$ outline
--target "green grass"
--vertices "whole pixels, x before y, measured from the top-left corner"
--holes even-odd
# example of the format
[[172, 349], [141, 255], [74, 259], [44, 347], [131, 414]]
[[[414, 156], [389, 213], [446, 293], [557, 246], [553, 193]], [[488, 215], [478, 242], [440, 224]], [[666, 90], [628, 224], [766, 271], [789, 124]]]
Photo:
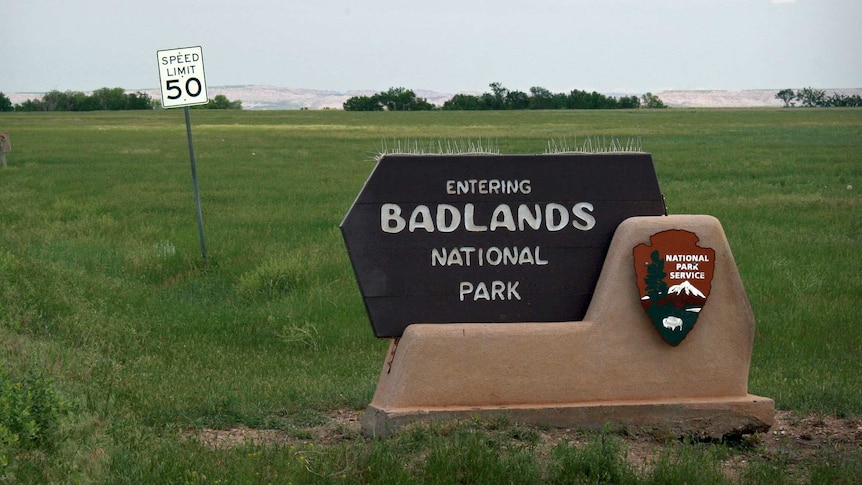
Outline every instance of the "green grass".
[[[118, 113], [0, 113], [0, 129], [10, 133], [14, 149], [0, 175], [0, 361], [11, 383], [42, 375], [70, 407], [50, 446], [31, 450], [7, 443], [7, 480], [46, 481], [241, 483], [259, 481], [351, 482], [482, 482], [483, 475], [517, 483], [544, 481], [602, 481], [601, 473], [613, 473], [612, 481], [648, 480], [668, 484], [660, 470], [707, 469], [718, 458], [696, 447], [682, 447], [656, 458], [651, 471], [623, 467], [612, 437], [598, 436], [591, 448], [563, 447], [550, 453], [522, 440], [483, 429], [425, 430], [381, 442], [355, 438], [333, 446], [209, 448], [181, 438], [180, 430], [236, 427], [296, 430], [339, 409], [362, 410], [371, 399], [387, 343], [374, 339], [337, 227], [373, 167], [372, 159], [386, 140], [492, 140], [503, 153], [541, 153], [550, 140], [568, 139], [570, 146], [587, 137], [640, 137], [645, 150], [652, 154], [670, 213], [711, 213], [723, 223], [758, 322], [749, 391], [773, 398], [781, 410], [862, 417], [862, 330], [858, 310], [862, 293], [862, 110], [696, 110], [369, 113], [330, 111], [231, 112], [193, 111], [192, 120], [209, 264], [202, 266], [183, 117], [180, 110]], [[829, 477], [837, 470], [826, 457], [811, 467], [811, 477]], [[780, 476], [777, 469], [761, 462], [747, 470], [751, 476]], [[844, 468], [860, 477], [858, 458]]]

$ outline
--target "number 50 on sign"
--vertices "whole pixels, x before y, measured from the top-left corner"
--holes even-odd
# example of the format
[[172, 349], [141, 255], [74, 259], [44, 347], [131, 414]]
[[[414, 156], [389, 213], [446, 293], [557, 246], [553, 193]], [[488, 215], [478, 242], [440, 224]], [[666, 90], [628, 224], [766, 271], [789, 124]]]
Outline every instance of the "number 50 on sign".
[[200, 46], [156, 51], [159, 65], [161, 97], [162, 107], [167, 108], [205, 104], [208, 102], [206, 87], [202, 50]]

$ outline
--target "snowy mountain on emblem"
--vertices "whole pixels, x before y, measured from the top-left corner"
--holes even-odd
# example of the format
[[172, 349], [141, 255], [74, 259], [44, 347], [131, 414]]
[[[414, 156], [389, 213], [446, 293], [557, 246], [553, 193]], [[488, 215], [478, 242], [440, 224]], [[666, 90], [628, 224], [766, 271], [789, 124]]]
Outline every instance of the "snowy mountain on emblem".
[[682, 295], [682, 294], [694, 296], [701, 298], [706, 298], [706, 296], [691, 283], [689, 281], [685, 281], [682, 283], [677, 285], [671, 286], [668, 290], [668, 295], [675, 294]]

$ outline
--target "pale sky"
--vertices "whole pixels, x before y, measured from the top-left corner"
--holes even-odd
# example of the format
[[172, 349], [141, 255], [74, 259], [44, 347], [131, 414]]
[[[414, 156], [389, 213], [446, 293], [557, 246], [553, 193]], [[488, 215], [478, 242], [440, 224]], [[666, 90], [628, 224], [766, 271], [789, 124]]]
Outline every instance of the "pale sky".
[[862, 0], [422, 0], [228, 0], [0, 0], [0, 92], [90, 91], [104, 87], [121, 87], [129, 91], [160, 87], [156, 50], [193, 46], [202, 46], [208, 86], [258, 85], [329, 90], [385, 90], [392, 86], [451, 93], [488, 90], [488, 83], [499, 82], [512, 91], [541, 86], [558, 93], [577, 89], [636, 94], [674, 89], [703, 89], [862, 88]]

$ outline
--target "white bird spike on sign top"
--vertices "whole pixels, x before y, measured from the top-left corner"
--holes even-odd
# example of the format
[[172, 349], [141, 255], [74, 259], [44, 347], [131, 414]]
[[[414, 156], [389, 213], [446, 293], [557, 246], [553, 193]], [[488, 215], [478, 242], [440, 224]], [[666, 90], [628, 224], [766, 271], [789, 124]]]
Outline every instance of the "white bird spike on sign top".
[[499, 155], [500, 151], [497, 141], [489, 138], [483, 142], [481, 139], [475, 140], [469, 138], [456, 140], [448, 139], [429, 140], [426, 144], [417, 139], [407, 140], [392, 139], [391, 144], [385, 138], [381, 142], [381, 147], [374, 158], [377, 161], [388, 155]]
[[641, 137], [629, 138], [624, 143], [615, 137], [606, 138], [595, 136], [585, 138], [580, 147], [577, 146], [577, 137], [570, 143], [566, 137], [556, 140], [549, 140], [544, 154], [590, 153], [643, 153], [642, 142]]

